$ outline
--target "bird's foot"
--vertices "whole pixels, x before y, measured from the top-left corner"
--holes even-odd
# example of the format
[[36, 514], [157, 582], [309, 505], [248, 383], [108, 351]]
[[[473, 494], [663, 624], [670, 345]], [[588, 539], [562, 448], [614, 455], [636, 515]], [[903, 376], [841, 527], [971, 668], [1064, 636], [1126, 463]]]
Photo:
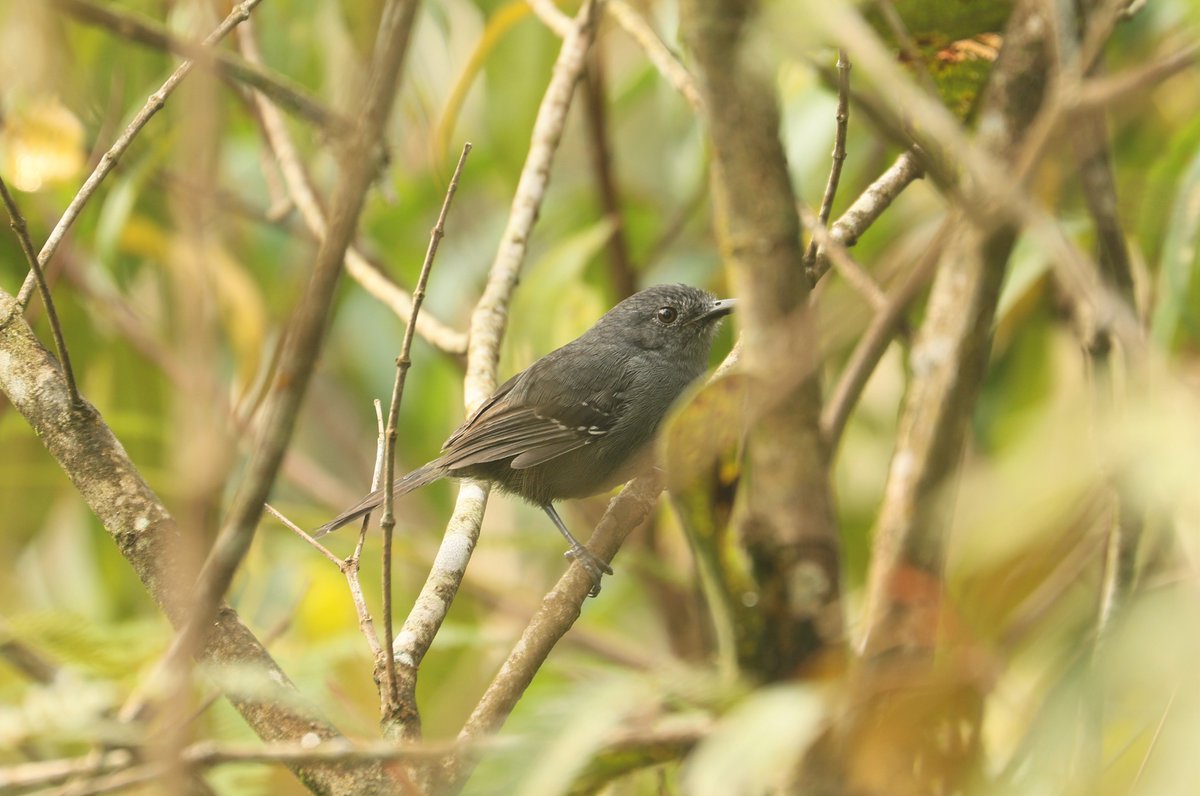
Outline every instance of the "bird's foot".
[[601, 581], [604, 574], [613, 575], [613, 568], [606, 562], [581, 545], [574, 545], [564, 553], [564, 557], [579, 562], [592, 576], [593, 584], [589, 593], [589, 597], [595, 597], [601, 592]]

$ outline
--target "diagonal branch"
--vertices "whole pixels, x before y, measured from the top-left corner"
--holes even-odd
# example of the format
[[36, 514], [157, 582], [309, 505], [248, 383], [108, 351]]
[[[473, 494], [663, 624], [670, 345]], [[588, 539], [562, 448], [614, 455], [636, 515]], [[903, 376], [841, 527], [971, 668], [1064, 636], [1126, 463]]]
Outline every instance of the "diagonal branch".
[[360, 212], [378, 163], [375, 154], [391, 109], [416, 12], [416, 0], [390, 0], [383, 10], [360, 122], [341, 154], [341, 172], [332, 196], [329, 228], [318, 250], [311, 277], [297, 309], [278, 366], [270, 402], [244, 477], [222, 529], [199, 574], [191, 621], [177, 639], [167, 661], [187, 661], [198, 646], [204, 628], [226, 592], [253, 539], [259, 519], [291, 437], [296, 418], [320, 348], [336, 284], [347, 247], [356, 230]]
[[684, 37], [696, 59], [713, 157], [713, 191], [719, 241], [736, 293], [744, 307], [737, 316], [745, 346], [741, 364], [749, 379], [746, 467], [733, 522], [751, 560], [759, 593], [755, 596], [764, 624], [753, 657], [757, 675], [770, 679], [787, 676], [808, 658], [841, 641], [839, 539], [828, 482], [828, 457], [818, 424], [821, 403], [816, 328], [810, 312], [795, 198], [779, 133], [779, 113], [772, 80], [757, 71], [750, 36], [744, 35], [752, 20], [751, 5], [737, 0], [690, 0], [682, 6]]
[[[476, 409], [496, 388], [499, 347], [507, 322], [508, 307], [524, 260], [530, 236], [548, 184], [552, 163], [560, 142], [576, 84], [586, 65], [586, 56], [595, 34], [597, 2], [587, 0], [574, 19], [572, 30], [564, 40], [534, 124], [530, 149], [520, 176], [507, 222], [482, 295], [471, 317], [464, 396], [468, 414]], [[460, 488], [455, 508], [428, 578], [395, 640], [394, 651], [400, 682], [400, 701], [404, 709], [397, 717], [396, 733], [411, 739], [421, 732], [414, 692], [420, 663], [438, 632], [461, 583], [469, 558], [476, 544], [488, 494], [486, 484], [467, 480]]]
[[112, 5], [102, 5], [92, 0], [50, 0], [81, 23], [101, 27], [129, 40], [167, 51], [195, 62], [207, 60], [223, 75], [252, 87], [301, 118], [310, 121], [326, 133], [339, 133], [350, 129], [350, 121], [325, 107], [318, 99], [294, 82], [255, 63], [251, 63], [225, 50], [209, 49], [174, 35], [163, 25]]
[[[548, 592], [508, 657], [478, 703], [458, 736], [460, 745], [490, 734], [500, 728], [524, 693], [554, 647], [579, 616], [583, 603], [591, 592], [593, 580], [583, 567], [574, 564], [560, 579], [555, 587]], [[610, 503], [589, 541], [589, 549], [605, 562], [610, 563], [628, 535], [643, 522], [653, 509], [663, 489], [663, 479], [660, 471], [654, 469], [629, 482]], [[456, 793], [470, 774], [477, 759], [468, 746], [446, 759], [438, 792]]]
[[[289, 195], [310, 233], [319, 241], [327, 235], [327, 218], [308, 172], [279, 111], [265, 95], [256, 92], [252, 96], [263, 133], [276, 159]], [[352, 244], [345, 250], [345, 271], [368, 293], [389, 307], [394, 314], [407, 323], [413, 312], [413, 299], [364, 255], [360, 249]], [[466, 335], [445, 325], [426, 311], [419, 316], [416, 329], [419, 334], [438, 349], [459, 356], [466, 352]], [[238, 33], [239, 46], [248, 62], [257, 64], [262, 61], [251, 25], [246, 25]]]
[[[67, 233], [87, 203], [141, 130], [164, 105], [168, 97], [189, 73], [195, 64], [195, 60], [184, 60], [156, 92], [152, 93], [138, 113], [114, 143], [101, 157], [95, 168], [74, 197], [50, 234], [38, 255], [38, 263], [44, 267], [50, 260]], [[251, 12], [262, 0], [244, 0], [232, 8], [229, 14], [201, 44], [206, 53], [236, 26], [248, 19]], [[34, 277], [32, 273], [26, 279], [17, 296], [18, 305], [26, 306], [34, 288]]]
[[[179, 573], [187, 570], [181, 558], [184, 548], [179, 528], [142, 477], [99, 413], [85, 400], [78, 408], [72, 405], [60, 370], [22, 317], [20, 307], [12, 297], [0, 291], [0, 388], [59, 464], [129, 562], [151, 596], [177, 628], [188, 620], [191, 594]], [[242, 666], [263, 674], [249, 694], [228, 693], [231, 702], [259, 737], [268, 741], [337, 738], [341, 734], [299, 693], [260, 642], [229, 607], [221, 607], [207, 636], [200, 658], [216, 664]], [[378, 765], [353, 769], [321, 765], [297, 765], [292, 769], [306, 781], [328, 792], [387, 793], [386, 776]]]

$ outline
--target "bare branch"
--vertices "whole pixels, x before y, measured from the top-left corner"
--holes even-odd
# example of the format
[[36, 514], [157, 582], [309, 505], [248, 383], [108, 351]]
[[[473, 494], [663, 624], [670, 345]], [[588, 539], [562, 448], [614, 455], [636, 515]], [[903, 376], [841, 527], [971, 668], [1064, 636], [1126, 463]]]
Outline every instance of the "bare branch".
[[[911, 149], [901, 154], [893, 164], [860, 195], [833, 225], [830, 229], [832, 239], [843, 246], [852, 247], [858, 239], [891, 204], [907, 186], [923, 175], [923, 168], [915, 151]], [[809, 272], [810, 284], [815, 284], [828, 271], [830, 264], [829, 257], [819, 249], [814, 264]]]
[[[574, 562], [552, 590], [548, 592], [500, 670], [481, 698], [458, 736], [459, 743], [489, 735], [499, 729], [520, 699], [553, 648], [579, 617], [582, 605], [593, 588], [592, 575], [578, 562]], [[612, 500], [589, 541], [588, 548], [602, 560], [610, 563], [626, 538], [651, 512], [663, 488], [662, 473], [655, 468], [629, 482]], [[455, 793], [469, 775], [475, 763], [475, 757], [461, 752], [450, 757], [443, 769], [439, 792]]]
[[92, 0], [51, 0], [81, 23], [98, 26], [132, 41], [165, 50], [198, 63], [208, 62], [223, 75], [254, 88], [299, 117], [311, 122], [328, 134], [336, 134], [350, 129], [350, 121], [327, 108], [313, 95], [289, 79], [256, 63], [250, 63], [225, 50], [207, 48], [175, 36], [163, 25], [113, 5], [102, 5]]
[[[563, 132], [574, 89], [586, 65], [586, 55], [594, 37], [596, 9], [594, 0], [586, 0], [574, 19], [571, 33], [565, 38], [535, 120], [530, 149], [521, 173], [508, 219], [482, 295], [472, 315], [464, 387], [464, 399], [468, 415], [494, 392], [497, 382], [496, 372], [500, 342], [506, 326], [508, 308], [548, 182], [552, 163]], [[488, 494], [486, 484], [466, 480], [460, 487], [455, 508], [430, 573], [392, 648], [399, 668], [401, 704], [407, 707], [396, 728], [403, 737], [414, 737], [420, 730], [415, 700], [415, 686], [419, 665], [441, 626], [464, 575], [466, 566], [476, 543]]]
[[[434, 259], [445, 232], [445, 223], [451, 203], [457, 190], [461, 174], [472, 146], [469, 142], [464, 144], [461, 154], [447, 189], [437, 220], [431, 231], [430, 239], [413, 296], [413, 306], [396, 363], [396, 375], [387, 417], [383, 466], [382, 484], [387, 485], [395, 481], [395, 449], [398, 419], [407, 374], [411, 364], [410, 354], [416, 325]], [[384, 615], [384, 642], [385, 696], [382, 701], [383, 719], [387, 722], [400, 701], [393, 657], [391, 653], [393, 643], [391, 558], [392, 538], [395, 525], [394, 506], [394, 491], [385, 489], [381, 525], [383, 537], [382, 552], [382, 608]]]
[[849, 285], [861, 295], [877, 311], [885, 307], [888, 301], [879, 286], [865, 269], [855, 260], [841, 243], [837, 241], [819, 219], [802, 203], [798, 209], [802, 224], [809, 230], [812, 237], [812, 250], [819, 248], [835, 266]]
[[[194, 60], [184, 60], [158, 90], [154, 92], [115, 142], [101, 157], [95, 168], [74, 197], [50, 234], [38, 255], [38, 263], [44, 267], [49, 261], [71, 227], [106, 176], [110, 173], [136, 136], [163, 106], [170, 95], [196, 64]], [[202, 46], [207, 52], [236, 26], [248, 19], [251, 12], [262, 0], [244, 0], [235, 6], [217, 28], [203, 40]], [[26, 279], [17, 296], [18, 303], [22, 308], [26, 306], [34, 288], [34, 276], [32, 272]]]
[[[846, 143], [849, 114], [849, 76], [851, 65], [844, 49], [839, 49], [837, 64], [838, 81], [835, 142], [832, 157], [832, 164], [815, 225], [807, 225], [814, 228], [826, 226], [830, 217], [846, 155]], [[811, 270], [817, 257], [819, 242], [814, 238], [810, 243], [804, 258], [806, 270]]]
[[358, 217], [378, 163], [375, 152], [393, 101], [416, 10], [416, 0], [392, 0], [384, 6], [363, 108], [362, 120], [341, 155], [341, 171], [332, 197], [329, 229], [317, 253], [310, 281], [297, 309], [278, 366], [272, 398], [245, 473], [245, 477], [222, 529], [199, 574], [191, 621], [178, 638], [167, 660], [188, 660], [250, 546], [261, 514], [289, 441], [301, 403], [320, 348], [335, 287], [347, 246], [357, 227]]
[[31, 242], [26, 223], [15, 200], [10, 193], [4, 181], [0, 178], [0, 195], [7, 210], [12, 228], [29, 265], [31, 274], [34, 278], [46, 312], [59, 361], [61, 365], [72, 404], [79, 406], [81, 400], [55, 305], [41, 264]]
[[[264, 134], [276, 158], [288, 192], [310, 232], [318, 241], [325, 237], [327, 228], [326, 215], [317, 196], [308, 172], [280, 113], [268, 98], [256, 92], [252, 95]], [[353, 244], [345, 252], [345, 270], [364, 290], [391, 309], [396, 316], [407, 323], [413, 312], [413, 299], [375, 265]], [[460, 355], [466, 352], [466, 335], [447, 326], [427, 312], [418, 317], [417, 332], [435, 347], [449, 354]], [[238, 39], [241, 51], [249, 63], [261, 64], [261, 57], [253, 33], [253, 26], [247, 25], [239, 31]]]
[[944, 223], [927, 248], [924, 255], [902, 284], [888, 295], [886, 304], [880, 308], [859, 340], [840, 376], [821, 415], [821, 430], [829, 448], [832, 452], [837, 449], [846, 423], [866, 384], [902, 321], [905, 313], [932, 277], [950, 227], [949, 223]]

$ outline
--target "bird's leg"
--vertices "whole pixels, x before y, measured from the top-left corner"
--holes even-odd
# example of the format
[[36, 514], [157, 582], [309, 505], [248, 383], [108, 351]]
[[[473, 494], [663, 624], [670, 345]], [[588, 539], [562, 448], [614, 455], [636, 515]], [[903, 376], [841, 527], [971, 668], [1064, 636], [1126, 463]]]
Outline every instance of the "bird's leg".
[[579, 542], [570, 532], [551, 503], [547, 503], [541, 506], [568, 543], [569, 549], [564, 556], [577, 561], [589, 571], [593, 578], [593, 586], [589, 595], [595, 597], [600, 591], [602, 574], [613, 574], [613, 569], [605, 562], [596, 556]]

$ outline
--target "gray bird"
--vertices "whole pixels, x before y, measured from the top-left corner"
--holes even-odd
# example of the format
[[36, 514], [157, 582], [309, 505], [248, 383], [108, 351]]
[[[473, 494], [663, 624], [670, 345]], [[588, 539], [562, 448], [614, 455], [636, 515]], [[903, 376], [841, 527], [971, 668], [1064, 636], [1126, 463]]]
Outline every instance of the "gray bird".
[[[588, 551], [569, 531], [552, 504], [557, 500], [584, 497], [604, 492], [629, 478], [672, 403], [705, 369], [718, 321], [734, 309], [734, 299], [718, 300], [703, 290], [680, 284], [647, 288], [620, 302], [579, 338], [549, 353], [504, 383], [443, 445], [441, 456], [394, 481], [392, 489], [398, 497], [443, 477], [480, 479], [543, 508], [570, 546], [566, 555], [581, 562], [594, 577], [593, 595], [599, 592], [601, 573], [612, 573], [611, 567]], [[374, 491], [313, 533], [319, 537], [365, 515], [384, 502], [383, 489]]]

